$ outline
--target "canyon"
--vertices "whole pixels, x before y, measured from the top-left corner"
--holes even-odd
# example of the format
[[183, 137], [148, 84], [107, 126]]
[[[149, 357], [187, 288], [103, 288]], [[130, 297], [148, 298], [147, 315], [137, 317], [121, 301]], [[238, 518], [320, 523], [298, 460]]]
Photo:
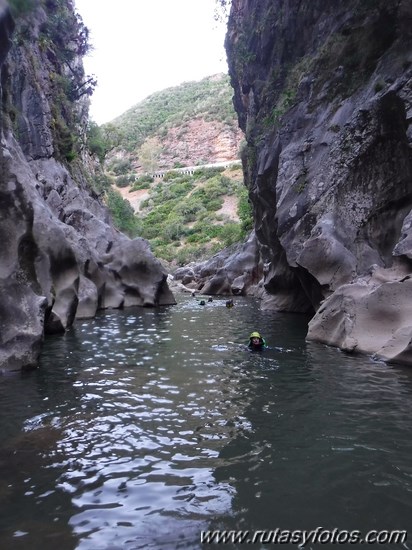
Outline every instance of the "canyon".
[[[197, 265], [188, 265], [174, 273], [175, 279], [204, 294], [251, 295], [258, 297], [264, 309], [312, 314], [306, 339], [338, 347], [347, 352], [369, 354], [380, 360], [411, 365], [412, 359], [412, 235], [412, 5], [406, 0], [391, 3], [342, 0], [334, 2], [291, 0], [232, 0], [225, 45], [240, 132], [226, 138], [220, 132], [216, 139], [222, 148], [243, 134], [246, 140], [241, 153], [244, 178], [253, 210], [254, 228], [248, 239]], [[78, 319], [95, 315], [97, 309], [137, 306], [154, 307], [175, 303], [167, 272], [143, 238], [131, 239], [116, 230], [96, 182], [103, 177], [100, 165], [87, 149], [88, 100], [93, 88], [80, 63], [85, 48], [84, 31], [70, 0], [42, 0], [31, 10], [18, 13], [0, 0], [1, 121], [0, 180], [0, 236], [2, 240], [0, 279], [0, 369], [4, 371], [35, 367], [45, 334], [63, 333]], [[172, 152], [166, 163], [174, 162], [182, 152]], [[212, 154], [209, 145], [201, 154]]]

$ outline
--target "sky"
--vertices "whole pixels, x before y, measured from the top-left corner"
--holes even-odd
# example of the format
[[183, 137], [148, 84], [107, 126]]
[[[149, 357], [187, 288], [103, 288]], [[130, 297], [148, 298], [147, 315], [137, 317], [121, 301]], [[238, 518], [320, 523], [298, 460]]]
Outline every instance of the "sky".
[[91, 99], [90, 118], [99, 124], [109, 122], [156, 91], [222, 72], [227, 73], [226, 53], [224, 49], [225, 24], [215, 22], [214, 15], [216, 0], [75, 0], [75, 7], [90, 31], [90, 41], [93, 51], [83, 59], [86, 74], [94, 74], [99, 82]]

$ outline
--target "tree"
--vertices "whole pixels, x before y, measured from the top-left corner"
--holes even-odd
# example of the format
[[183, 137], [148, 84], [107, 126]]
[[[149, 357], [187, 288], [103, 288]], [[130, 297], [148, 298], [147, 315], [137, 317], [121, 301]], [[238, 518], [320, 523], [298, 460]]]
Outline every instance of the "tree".
[[106, 145], [106, 154], [117, 147], [121, 144], [123, 139], [124, 139], [124, 135], [122, 131], [112, 123], [108, 123], [101, 126], [101, 129], [105, 145]]
[[125, 200], [118, 191], [109, 188], [106, 198], [107, 205], [113, 217], [114, 225], [121, 231], [127, 234], [131, 237], [135, 237], [139, 232], [139, 221], [136, 217], [133, 209], [129, 201]]
[[216, 21], [226, 21], [228, 17], [231, 5], [231, 0], [216, 0], [216, 5], [215, 10], [214, 17]]
[[158, 167], [158, 160], [161, 149], [161, 146], [157, 138], [153, 137], [155, 138], [150, 138], [145, 141], [140, 148], [139, 155], [139, 160], [143, 168], [146, 172], [153, 173]]
[[96, 155], [99, 159], [102, 164], [107, 153], [107, 144], [105, 140], [105, 137], [100, 127], [94, 121], [90, 120], [88, 125], [87, 134], [87, 147], [92, 154]]

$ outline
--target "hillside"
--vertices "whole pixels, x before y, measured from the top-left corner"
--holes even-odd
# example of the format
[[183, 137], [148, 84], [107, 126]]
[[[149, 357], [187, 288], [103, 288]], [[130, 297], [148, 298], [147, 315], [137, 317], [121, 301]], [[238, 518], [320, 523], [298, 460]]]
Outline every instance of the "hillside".
[[107, 193], [107, 200], [117, 227], [131, 236], [143, 237], [149, 241], [152, 251], [157, 257], [170, 263], [171, 268], [184, 265], [195, 260], [203, 260], [226, 247], [244, 239], [252, 227], [251, 209], [247, 197], [247, 191], [244, 185], [242, 169], [240, 163], [225, 167], [208, 168], [200, 167], [191, 173], [184, 173], [172, 170], [166, 172], [163, 178], [153, 178], [146, 175], [137, 179], [134, 185], [119, 188], [114, 185]]
[[227, 75], [220, 74], [208, 77], [198, 82], [188, 82], [153, 94], [124, 113], [109, 124], [103, 125], [102, 129], [114, 142], [114, 147], [107, 157], [106, 165], [111, 170], [124, 173], [130, 170], [139, 174], [178, 167], [206, 164], [239, 159], [239, 149], [243, 134], [239, 128], [232, 100], [233, 92]]
[[[243, 239], [251, 228], [251, 216], [239, 158], [239, 149], [242, 133], [238, 128], [232, 101], [232, 92], [227, 76], [222, 74], [206, 78], [198, 82], [190, 82], [155, 93], [110, 123], [101, 128], [115, 145], [105, 159], [105, 172], [112, 189], [105, 195], [117, 227], [132, 236], [140, 236], [148, 240], [156, 256], [177, 266], [198, 259], [203, 259], [227, 246]], [[229, 162], [232, 166], [205, 168], [206, 165]], [[186, 173], [173, 171], [186, 166], [191, 168]], [[119, 194], [127, 203], [121, 203]]]

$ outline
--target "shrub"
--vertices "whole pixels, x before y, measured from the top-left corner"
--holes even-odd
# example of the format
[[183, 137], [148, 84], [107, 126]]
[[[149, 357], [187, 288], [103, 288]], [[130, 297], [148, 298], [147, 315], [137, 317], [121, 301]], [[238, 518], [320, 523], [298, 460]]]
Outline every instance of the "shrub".
[[146, 174], [146, 175], [139, 176], [136, 181], [136, 183], [140, 184], [147, 183], [145, 184], [149, 184], [153, 183], [154, 179], [151, 175]]
[[205, 206], [208, 211], [216, 211], [220, 209], [223, 205], [223, 199], [219, 197], [208, 202], [207, 203]]
[[182, 237], [185, 233], [185, 229], [183, 219], [179, 218], [170, 219], [172, 220], [167, 220], [167, 222], [164, 226], [162, 233], [162, 237], [166, 240], [176, 241]]
[[242, 232], [246, 233], [252, 230], [253, 226], [253, 214], [251, 205], [249, 201], [248, 192], [246, 187], [242, 186], [238, 193], [238, 197], [239, 199], [238, 204], [238, 208], [237, 212], [241, 223]]
[[163, 182], [168, 182], [172, 180], [180, 177], [182, 175], [177, 171], [167, 171], [163, 178]]
[[129, 192], [138, 191], [136, 190], [148, 189], [150, 185], [144, 182], [140, 183], [137, 182], [133, 183], [129, 191]]
[[375, 84], [374, 89], [375, 93], [379, 93], [381, 91], [385, 88], [385, 83], [384, 81], [380, 79]]
[[114, 224], [119, 230], [127, 234], [131, 237], [136, 237], [139, 233], [140, 225], [139, 221], [134, 214], [134, 210], [128, 201], [124, 200], [118, 191], [112, 189], [108, 189], [106, 197], [106, 203], [112, 215]]
[[129, 186], [131, 183], [135, 181], [134, 176], [132, 175], [121, 175], [123, 176], [118, 176], [115, 181], [116, 186], [121, 188]]
[[211, 178], [219, 174], [224, 171], [224, 167], [215, 167], [211, 168], [202, 168], [196, 169], [194, 173], [194, 177], [197, 179], [202, 179], [206, 180]]
[[198, 198], [192, 196], [187, 198], [183, 201], [178, 203], [176, 206], [175, 211], [185, 217], [186, 221], [194, 221], [193, 216], [197, 214], [200, 210], [204, 210], [204, 207], [202, 203]]
[[227, 247], [235, 243], [240, 241], [242, 237], [241, 230], [238, 224], [232, 222], [225, 225], [221, 226], [220, 238], [223, 242], [224, 246]]
[[148, 199], [143, 200], [140, 204], [140, 210], [144, 209], [149, 207], [151, 203], [151, 199], [148, 198]]
[[112, 171], [117, 175], [127, 174], [132, 168], [131, 164], [130, 159], [122, 159], [118, 160], [115, 160], [110, 166], [111, 171]]
[[103, 163], [106, 154], [108, 149], [108, 146], [105, 140], [104, 135], [102, 131], [98, 125], [94, 122], [90, 121], [88, 126], [86, 138], [87, 142], [87, 147], [92, 154], [98, 157], [100, 163]]

